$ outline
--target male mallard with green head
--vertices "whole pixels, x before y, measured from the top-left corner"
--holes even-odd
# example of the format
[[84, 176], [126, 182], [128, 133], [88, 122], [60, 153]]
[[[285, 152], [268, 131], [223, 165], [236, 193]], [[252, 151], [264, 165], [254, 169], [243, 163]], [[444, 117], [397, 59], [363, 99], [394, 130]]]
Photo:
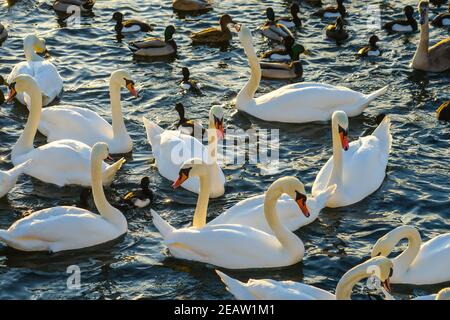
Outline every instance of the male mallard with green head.
[[147, 38], [143, 40], [135, 42], [130, 42], [129, 45], [130, 50], [137, 56], [146, 57], [161, 57], [170, 56], [176, 54], [177, 50], [177, 46], [173, 38], [175, 31], [175, 27], [171, 25], [166, 27], [164, 34], [164, 41], [158, 38]]
[[283, 40], [284, 49], [277, 49], [271, 50], [262, 54], [260, 58], [276, 61], [295, 61], [299, 59], [299, 55], [306, 52], [305, 48], [301, 44], [296, 44], [294, 38], [288, 37]]

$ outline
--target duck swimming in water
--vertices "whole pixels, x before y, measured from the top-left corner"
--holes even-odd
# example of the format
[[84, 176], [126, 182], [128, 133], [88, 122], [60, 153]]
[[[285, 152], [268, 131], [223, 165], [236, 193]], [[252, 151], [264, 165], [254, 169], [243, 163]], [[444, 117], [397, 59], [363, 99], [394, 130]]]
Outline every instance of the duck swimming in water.
[[362, 48], [358, 51], [358, 55], [362, 57], [371, 56], [380, 56], [381, 54], [381, 52], [379, 48], [376, 43], [381, 40], [375, 35], [372, 35], [369, 40], [369, 45]]
[[190, 37], [194, 45], [195, 44], [220, 44], [229, 42], [232, 38], [232, 34], [229, 28], [229, 24], [236, 24], [228, 14], [223, 14], [219, 20], [220, 28], [209, 28], [196, 33], [192, 33]]
[[184, 134], [189, 135], [194, 137], [200, 134], [202, 135], [205, 134], [205, 130], [202, 125], [200, 121], [193, 120], [185, 118], [185, 111], [184, 107], [182, 103], [177, 103], [174, 109], [178, 112], [179, 116], [179, 120], [177, 124], [176, 123], [176, 128]]
[[261, 58], [276, 61], [295, 61], [299, 59], [299, 55], [306, 52], [305, 48], [302, 45], [296, 44], [294, 38], [288, 37], [283, 40], [284, 49], [276, 49], [266, 52], [261, 55]]
[[400, 20], [400, 19], [389, 22], [384, 25], [383, 28], [389, 32], [397, 32], [401, 33], [406, 32], [414, 32], [418, 30], [418, 26], [417, 22], [414, 18], [413, 16], [414, 14], [414, 10], [412, 6], [409, 5], [404, 8], [404, 13], [406, 17], [406, 20]]
[[288, 28], [294, 29], [295, 28], [301, 28], [302, 26], [302, 22], [300, 18], [299, 17], [300, 10], [299, 9], [299, 5], [296, 3], [292, 3], [290, 7], [290, 9], [291, 17], [282, 17], [275, 20], [278, 23], [283, 25]]
[[138, 20], [132, 19], [130, 19], [124, 20], [124, 15], [120, 12], [115, 12], [113, 15], [113, 20], [117, 21], [116, 22], [115, 29], [118, 34], [126, 33], [143, 32], [148, 32], [153, 30], [152, 26], [144, 22]]
[[285, 38], [289, 37], [294, 39], [294, 37], [287, 27], [280, 23], [276, 22], [274, 10], [270, 7], [266, 9], [266, 13], [267, 21], [259, 28], [262, 34], [266, 37], [270, 39], [275, 41], [282, 42]]
[[349, 35], [345, 27], [343, 19], [341, 16], [339, 16], [334, 24], [329, 25], [326, 29], [326, 36], [337, 41], [341, 41], [346, 40], [349, 36]]
[[313, 15], [322, 17], [323, 18], [332, 18], [343, 17], [347, 14], [346, 9], [343, 3], [343, 0], [336, 0], [337, 6], [329, 6], [325, 8], [319, 10], [314, 13], [313, 14]]
[[211, 1], [209, 0], [173, 0], [172, 5], [173, 5], [173, 9], [180, 11], [204, 11], [212, 9]]
[[164, 34], [164, 41], [158, 38], [147, 38], [143, 40], [129, 43], [129, 48], [136, 56], [141, 57], [165, 57], [175, 55], [177, 51], [177, 46], [173, 38], [175, 31], [175, 27], [171, 25], [166, 27]]
[[269, 79], [290, 79], [301, 78], [303, 74], [303, 67], [301, 62], [298, 60], [289, 63], [275, 62], [261, 62], [260, 64], [261, 70], [261, 74], [262, 78]]
[[150, 180], [148, 176], [141, 178], [140, 186], [141, 186], [140, 190], [134, 190], [129, 192], [124, 196], [122, 200], [127, 203], [139, 208], [143, 208], [153, 204], [154, 202], [154, 196], [153, 192], [150, 188], [149, 190]]
[[81, 12], [90, 12], [95, 4], [96, 0], [55, 0], [53, 4], [53, 9], [58, 13], [64, 14], [71, 13], [72, 6], [76, 6], [80, 8]]
[[433, 26], [440, 27], [450, 27], [450, 2], [448, 5], [448, 12], [439, 14], [439, 15], [435, 17], [431, 23]]
[[182, 70], [183, 79], [180, 81], [180, 85], [183, 90], [190, 91], [199, 94], [201, 94], [200, 86], [197, 82], [197, 81], [190, 79], [190, 72], [188, 68], [187, 67], [183, 67]]

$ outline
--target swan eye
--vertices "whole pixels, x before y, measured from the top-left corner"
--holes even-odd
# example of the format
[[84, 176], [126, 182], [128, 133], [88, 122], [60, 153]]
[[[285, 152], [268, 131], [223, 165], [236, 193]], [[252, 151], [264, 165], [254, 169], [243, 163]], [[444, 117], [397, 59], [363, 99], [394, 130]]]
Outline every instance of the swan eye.
[[379, 253], [375, 256], [381, 256], [381, 252], [377, 252]]
[[338, 131], [339, 133], [343, 133], [345, 136], [348, 135], [348, 129], [346, 129], [342, 128], [339, 124], [338, 126]]
[[189, 174], [192, 169], [192, 167], [188, 167], [190, 168], [185, 168], [180, 170], [179, 172], [179, 176], [182, 177], [182, 176], [187, 177], [189, 177]]
[[296, 192], [296, 201], [300, 201], [299, 200], [304, 204], [306, 203], [307, 197], [303, 194], [297, 191]]

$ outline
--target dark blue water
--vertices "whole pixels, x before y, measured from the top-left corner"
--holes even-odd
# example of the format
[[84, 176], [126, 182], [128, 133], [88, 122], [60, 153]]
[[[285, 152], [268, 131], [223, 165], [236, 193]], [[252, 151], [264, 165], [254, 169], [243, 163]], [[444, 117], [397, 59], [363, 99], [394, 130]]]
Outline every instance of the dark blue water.
[[[177, 228], [191, 223], [196, 196], [182, 190], [172, 191], [169, 182], [160, 176], [152, 163], [152, 155], [141, 120], [143, 115], [167, 128], [178, 118], [173, 106], [179, 101], [185, 104], [191, 117], [206, 120], [210, 105], [227, 102], [227, 129], [280, 129], [280, 171], [273, 175], [263, 165], [227, 165], [224, 169], [228, 182], [225, 196], [209, 202], [210, 219], [238, 201], [262, 192], [277, 178], [288, 175], [298, 176], [309, 190], [320, 168], [332, 154], [330, 124], [283, 125], [266, 123], [236, 112], [229, 103], [250, 76], [246, 58], [235, 35], [229, 47], [222, 49], [191, 45], [188, 34], [216, 24], [221, 13], [228, 13], [236, 20], [254, 29], [264, 21], [264, 9], [270, 4], [279, 15], [288, 13], [289, 1], [217, 0], [212, 11], [203, 15], [182, 17], [173, 12], [169, 1], [97, 1], [93, 17], [83, 18], [81, 28], [61, 28], [48, 2], [22, 0], [11, 6], [0, 6], [0, 21], [10, 29], [10, 37], [0, 48], [0, 74], [7, 75], [15, 64], [23, 60], [22, 40], [25, 34], [35, 32], [46, 39], [53, 61], [65, 80], [65, 91], [60, 103], [87, 107], [110, 119], [107, 78], [117, 68], [129, 69], [140, 89], [139, 100], [123, 95], [123, 107], [127, 127], [134, 141], [133, 153], [119, 173], [112, 187], [107, 192], [112, 201], [136, 186], [144, 174], [149, 176], [158, 201], [154, 209]], [[384, 55], [366, 61], [355, 57], [355, 52], [367, 42], [371, 33], [367, 28], [367, 3], [382, 5], [382, 22], [393, 17], [401, 17], [404, 4], [416, 5], [416, 1], [356, 1], [348, 2], [350, 39], [340, 47], [325, 38], [323, 29], [328, 23], [311, 16], [313, 9], [302, 5], [304, 28], [296, 34], [297, 41], [313, 52], [304, 58], [304, 81], [316, 81], [345, 86], [366, 93], [390, 84], [389, 92], [374, 102], [361, 116], [350, 119], [350, 139], [355, 139], [375, 126], [375, 117], [382, 112], [392, 117], [393, 146], [384, 183], [378, 191], [360, 203], [349, 207], [324, 210], [314, 223], [297, 231], [306, 246], [305, 259], [300, 263], [281, 270], [228, 272], [233, 276], [246, 281], [249, 277], [301, 281], [332, 291], [343, 273], [369, 257], [371, 247], [380, 236], [403, 223], [417, 226], [424, 240], [449, 231], [450, 218], [449, 151], [450, 126], [436, 120], [434, 110], [450, 96], [450, 73], [428, 74], [414, 71], [408, 67], [420, 35], [400, 36], [377, 30]], [[232, 298], [210, 266], [170, 258], [152, 222], [148, 209], [125, 211], [130, 230], [123, 240], [95, 249], [72, 253], [48, 254], [25, 254], [0, 246], [0, 299], [128, 299], [140, 296], [157, 299], [211, 299]], [[175, 60], [167, 62], [138, 62], [133, 59], [125, 43], [138, 37], [128, 37], [118, 43], [113, 30], [112, 13], [119, 9], [131, 17], [139, 17], [158, 25], [151, 35], [161, 36], [166, 25], [173, 24], [177, 30], [175, 38], [180, 50]], [[81, 189], [76, 187], [57, 188], [23, 175], [17, 185], [8, 196], [0, 200], [0, 228], [6, 228], [26, 212], [54, 206], [76, 204]], [[22, 131], [28, 112], [23, 106], [9, 104], [0, 106], [0, 170], [10, 169], [9, 151]], [[178, 85], [182, 66], [190, 66], [192, 77], [202, 84], [204, 96], [182, 94]], [[443, 286], [393, 286], [395, 295], [404, 298], [436, 292]], [[77, 264], [81, 269], [81, 290], [68, 290], [66, 268]], [[266, 93], [289, 82], [262, 80], [258, 94]], [[266, 39], [254, 34], [254, 43], [259, 53], [269, 49]], [[447, 31], [432, 28], [431, 41], [449, 36]], [[38, 134], [36, 146], [46, 141]], [[357, 298], [366, 298], [356, 286]], [[431, 17], [438, 12], [433, 8]]]

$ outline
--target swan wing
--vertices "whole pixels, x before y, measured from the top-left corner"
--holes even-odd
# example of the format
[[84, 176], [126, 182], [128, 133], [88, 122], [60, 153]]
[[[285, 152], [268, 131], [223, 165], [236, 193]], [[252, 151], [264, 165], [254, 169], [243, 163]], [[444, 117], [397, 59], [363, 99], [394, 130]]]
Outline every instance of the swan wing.
[[45, 104], [49, 103], [61, 93], [63, 89], [63, 81], [56, 68], [51, 62], [45, 61], [40, 62], [33, 62], [34, 73], [34, 77], [41, 90], [42, 94], [48, 98], [48, 100]]

